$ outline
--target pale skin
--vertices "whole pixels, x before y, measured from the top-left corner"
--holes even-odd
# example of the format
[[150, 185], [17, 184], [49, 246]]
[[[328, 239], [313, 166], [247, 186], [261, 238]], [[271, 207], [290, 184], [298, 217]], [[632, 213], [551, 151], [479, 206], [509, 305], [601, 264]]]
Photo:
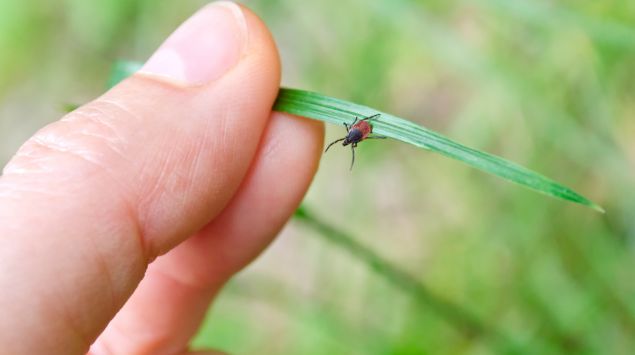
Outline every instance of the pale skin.
[[[188, 354], [188, 345], [214, 297], [229, 278], [258, 256], [278, 233], [303, 198], [317, 168], [323, 142], [323, 126], [317, 122], [270, 111], [280, 85], [280, 65], [276, 47], [265, 25], [249, 10], [242, 8], [248, 39], [236, 65], [203, 84], [191, 85], [149, 73], [138, 73], [94, 101], [41, 130], [28, 140], [6, 166], [0, 180], [0, 348], [10, 354]], [[197, 31], [205, 31], [219, 21], [202, 21]]]

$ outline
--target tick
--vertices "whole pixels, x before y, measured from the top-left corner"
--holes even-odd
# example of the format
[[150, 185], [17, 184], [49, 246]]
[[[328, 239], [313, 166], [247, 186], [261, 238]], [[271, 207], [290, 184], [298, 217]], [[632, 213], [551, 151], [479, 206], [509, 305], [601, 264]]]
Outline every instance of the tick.
[[380, 114], [374, 114], [376, 115], [369, 116], [360, 120], [356, 116], [353, 123], [349, 125], [347, 123], [343, 123], [346, 129], [347, 133], [345, 137], [334, 141], [329, 144], [325, 150], [325, 154], [331, 146], [338, 142], [343, 141], [342, 145], [344, 146], [351, 145], [352, 155], [352, 160], [350, 169], [352, 169], [355, 159], [355, 149], [358, 143], [366, 139], [383, 139], [388, 138], [385, 136], [371, 135], [373, 128], [370, 120], [380, 116]]

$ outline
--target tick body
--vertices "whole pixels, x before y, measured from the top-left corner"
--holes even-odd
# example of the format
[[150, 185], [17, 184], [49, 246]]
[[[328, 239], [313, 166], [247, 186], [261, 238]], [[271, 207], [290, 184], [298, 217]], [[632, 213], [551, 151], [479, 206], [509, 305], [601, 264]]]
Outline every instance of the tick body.
[[351, 124], [344, 123], [347, 133], [345, 137], [334, 141], [329, 144], [325, 150], [325, 154], [331, 146], [341, 141], [343, 146], [351, 145], [352, 155], [352, 160], [350, 170], [353, 167], [355, 159], [355, 149], [358, 143], [366, 139], [385, 139], [385, 136], [371, 135], [372, 133], [373, 127], [370, 121], [380, 116], [380, 114], [376, 114], [360, 120], [356, 117], [353, 123]]

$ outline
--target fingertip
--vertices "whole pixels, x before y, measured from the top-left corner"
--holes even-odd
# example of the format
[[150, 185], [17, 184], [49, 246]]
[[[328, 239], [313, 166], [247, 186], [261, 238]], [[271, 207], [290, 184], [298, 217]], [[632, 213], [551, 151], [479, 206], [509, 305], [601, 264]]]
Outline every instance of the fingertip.
[[[0, 244], [2, 266], [15, 272], [0, 278], [0, 286], [3, 290], [0, 305], [8, 305], [6, 319], [23, 320], [0, 325], [13, 328], [13, 332], [0, 332], [0, 344], [12, 344], [31, 353], [40, 353], [71, 347], [70, 342], [78, 331], [86, 342], [95, 338], [130, 295], [143, 276], [148, 260], [167, 251], [209, 222], [227, 205], [245, 177], [256, 152], [278, 91], [280, 76], [279, 56], [271, 35], [260, 19], [243, 6], [249, 41], [238, 63], [220, 76], [205, 70], [203, 77], [213, 80], [202, 85], [183, 85], [142, 73], [124, 81], [104, 95], [44, 129], [24, 145], [0, 178], [0, 235], [7, 235]], [[33, 342], [21, 342], [14, 334], [27, 334], [33, 323], [51, 325], [32, 332]], [[191, 80], [189, 70], [183, 78]], [[213, 22], [205, 22], [204, 26], [214, 26]], [[59, 317], [60, 309], [65, 311], [64, 317]]]
[[[283, 158], [287, 160], [286, 165], [290, 171], [299, 169], [305, 172], [304, 176], [313, 176], [318, 164], [324, 139], [324, 126], [323, 122], [307, 118], [286, 113], [274, 112], [272, 115], [271, 121], [265, 133], [265, 145], [261, 148], [264, 152], [263, 157], [266, 159], [275, 159]], [[289, 151], [284, 154], [274, 154], [277, 149], [285, 149]]]
[[[246, 177], [231, 201], [217, 217], [199, 232], [150, 265], [145, 278], [126, 305], [98, 340], [105, 344], [117, 344], [121, 333], [116, 330], [125, 329], [124, 334], [134, 334], [147, 327], [154, 329], [153, 337], [146, 339], [129, 339], [134, 346], [129, 349], [144, 348], [148, 343], [173, 348], [182, 348], [197, 329], [202, 318], [201, 310], [207, 307], [211, 299], [228, 279], [261, 253], [289, 219], [300, 203], [310, 184], [317, 169], [322, 147], [324, 131], [323, 123], [283, 113], [273, 113], [264, 134], [258, 151]], [[156, 312], [157, 307], [163, 307], [163, 312]]]

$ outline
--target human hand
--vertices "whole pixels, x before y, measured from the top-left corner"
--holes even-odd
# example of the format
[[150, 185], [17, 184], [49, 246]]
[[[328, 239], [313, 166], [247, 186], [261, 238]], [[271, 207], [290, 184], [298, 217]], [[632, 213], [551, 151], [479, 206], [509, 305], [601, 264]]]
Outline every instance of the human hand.
[[230, 2], [208, 5], [181, 26], [149, 60], [141, 71], [100, 97], [45, 128], [28, 140], [5, 168], [0, 179], [0, 348], [6, 354], [80, 354], [88, 351], [92, 354], [184, 354], [212, 299], [226, 280], [255, 258], [275, 236], [299, 204], [317, 168], [323, 137], [323, 126], [316, 122], [270, 111], [279, 87], [279, 58], [274, 44], [264, 24], [252, 13]]

